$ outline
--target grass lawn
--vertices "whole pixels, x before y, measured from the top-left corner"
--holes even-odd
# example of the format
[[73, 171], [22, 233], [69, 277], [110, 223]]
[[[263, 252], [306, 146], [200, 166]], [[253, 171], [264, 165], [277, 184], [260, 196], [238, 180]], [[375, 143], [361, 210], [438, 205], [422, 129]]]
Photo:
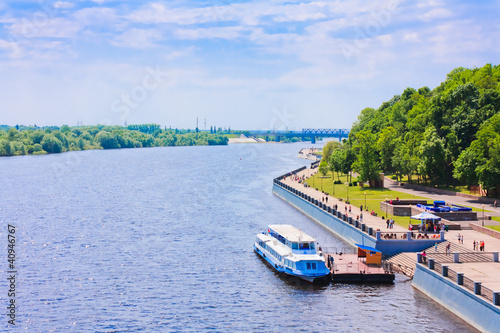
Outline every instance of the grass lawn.
[[488, 228], [493, 230], [498, 231], [500, 232], [500, 226], [496, 225], [498, 226], [485, 226]]
[[[358, 207], [362, 205], [368, 208], [369, 211], [373, 210], [379, 216], [385, 216], [386, 212], [381, 210], [380, 205], [381, 201], [395, 199], [399, 196], [399, 199], [415, 199], [428, 200], [427, 198], [416, 196], [409, 194], [382, 188], [362, 188], [359, 186], [355, 186], [347, 187], [345, 184], [347, 181], [347, 175], [340, 176], [340, 180], [344, 183], [342, 184], [333, 184], [332, 173], [328, 172], [327, 176], [323, 176], [319, 173], [306, 180], [309, 185], [321, 191], [324, 191], [337, 198], [342, 198], [345, 202], [348, 196], [351, 205]], [[394, 219], [395, 223], [406, 228], [410, 221], [409, 217], [396, 216], [388, 214], [388, 218]], [[338, 179], [336, 175], [334, 180]]]
[[224, 134], [222, 135], [228, 138], [238, 138], [242, 135], [240, 134]]
[[[427, 186], [449, 191], [468, 194], [475, 195], [469, 191], [467, 186], [446, 186], [442, 185], [438, 186], [434, 186], [429, 184], [427, 185], [423, 183], [419, 184], [415, 181], [417, 181], [417, 176], [413, 176], [412, 178], [413, 184]], [[404, 175], [406, 176], [401, 177], [401, 182], [406, 183], [408, 182], [408, 176]], [[390, 174], [385, 175], [391, 179], [392, 179]]]

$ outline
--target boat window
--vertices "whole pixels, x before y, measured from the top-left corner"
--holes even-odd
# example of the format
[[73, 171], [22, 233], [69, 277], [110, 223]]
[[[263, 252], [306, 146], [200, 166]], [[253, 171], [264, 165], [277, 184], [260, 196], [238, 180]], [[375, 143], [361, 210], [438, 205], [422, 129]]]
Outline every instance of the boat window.
[[312, 269], [315, 270], [317, 269], [316, 264], [317, 263], [312, 263]]
[[292, 249], [298, 249], [298, 243], [294, 242], [292, 244]]
[[306, 264], [307, 270], [311, 270], [311, 263], [307, 262]]
[[315, 244], [314, 243], [310, 243], [310, 249], [315, 249]]
[[309, 250], [309, 243], [299, 243], [299, 249], [302, 250]]

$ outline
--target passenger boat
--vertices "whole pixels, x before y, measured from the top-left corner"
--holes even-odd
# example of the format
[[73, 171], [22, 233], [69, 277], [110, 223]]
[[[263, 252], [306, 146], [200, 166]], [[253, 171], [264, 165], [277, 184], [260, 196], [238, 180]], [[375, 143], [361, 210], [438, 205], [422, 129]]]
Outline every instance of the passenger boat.
[[330, 270], [326, 267], [324, 258], [316, 249], [315, 239], [296, 228], [291, 225], [270, 225], [268, 231], [258, 234], [254, 246], [254, 251], [263, 258], [276, 270], [281, 273], [300, 278], [306, 281], [314, 283], [321, 282], [327, 282], [330, 277]]

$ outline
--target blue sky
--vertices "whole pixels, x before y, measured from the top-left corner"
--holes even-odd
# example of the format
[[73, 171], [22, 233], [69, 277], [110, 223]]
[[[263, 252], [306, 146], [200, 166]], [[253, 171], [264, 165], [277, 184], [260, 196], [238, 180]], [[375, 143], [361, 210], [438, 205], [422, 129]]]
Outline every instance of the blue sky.
[[362, 108], [376, 107], [408, 87], [437, 86], [454, 67], [481, 67], [487, 63], [499, 64], [500, 54], [499, 0], [478, 2], [437, 0], [409, 1], [387, 0], [359, 1], [231, 1], [227, 0], [187, 1], [42, 1], [2, 1], [0, 9], [0, 124], [76, 125], [78, 121], [88, 124], [156, 123], [179, 128], [194, 128], [198, 116], [200, 129], [213, 125], [238, 129], [300, 129], [304, 127], [350, 128]]

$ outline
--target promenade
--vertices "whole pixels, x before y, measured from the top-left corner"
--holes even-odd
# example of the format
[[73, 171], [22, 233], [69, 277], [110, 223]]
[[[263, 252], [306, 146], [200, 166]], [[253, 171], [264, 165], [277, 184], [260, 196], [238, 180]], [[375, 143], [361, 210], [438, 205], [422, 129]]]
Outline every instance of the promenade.
[[[338, 211], [346, 214], [354, 219], [361, 214], [360, 207], [347, 204], [330, 195], [326, 195], [312, 187], [303, 187], [305, 186], [292, 178], [294, 177], [287, 177], [281, 182], [303, 192], [321, 202], [323, 198], [328, 198], [327, 205], [331, 207], [338, 205]], [[401, 232], [409, 231], [407, 229], [395, 224], [391, 230], [387, 228], [386, 220], [376, 216], [370, 215], [370, 213], [364, 210], [363, 215], [363, 219], [362, 223], [366, 224], [368, 227], [372, 227], [375, 229], [373, 230], [380, 229], [382, 233]], [[307, 178], [311, 176], [317, 172], [317, 169], [306, 169], [296, 174], [299, 178], [303, 176]], [[349, 212], [349, 207], [351, 207], [351, 212]]]
[[[481, 281], [484, 286], [496, 291], [500, 291], [500, 263], [496, 262], [466, 262], [450, 264], [450, 268], [457, 271], [463, 272], [465, 276], [475, 281]], [[445, 233], [445, 239], [454, 244], [460, 245], [461, 253], [474, 253], [481, 254], [481, 252], [473, 249], [473, 242], [485, 241], [485, 252], [500, 252], [500, 239], [495, 238], [474, 230], [451, 230]], [[360, 208], [341, 201], [331, 195], [327, 195], [311, 187], [307, 187], [295, 180], [295, 176], [287, 176], [282, 182], [304, 193], [321, 202], [325, 202], [328, 206], [333, 207], [337, 205], [339, 211], [346, 214], [354, 219], [361, 214]], [[448, 202], [469, 206], [477, 208], [482, 208], [482, 204], [470, 199], [448, 195], [431, 194], [418, 190], [404, 189], [397, 186], [390, 186], [389, 188], [394, 191], [409, 193], [422, 197], [426, 197], [430, 200], [444, 200]], [[363, 213], [363, 223], [375, 230], [379, 229], [383, 235], [387, 233], [399, 233], [408, 231], [407, 229], [395, 224], [392, 229], [387, 228], [386, 220], [381, 217], [374, 216], [365, 211]], [[318, 171], [317, 169], [305, 169], [295, 174], [299, 178], [303, 177], [308, 178]], [[500, 213], [500, 209], [490, 206], [487, 210], [494, 210], [495, 214]], [[458, 241], [459, 235], [463, 237], [463, 243]], [[410, 256], [416, 260], [416, 253], [410, 254]], [[440, 244], [441, 249], [444, 243]], [[481, 220], [475, 223], [481, 223]]]

